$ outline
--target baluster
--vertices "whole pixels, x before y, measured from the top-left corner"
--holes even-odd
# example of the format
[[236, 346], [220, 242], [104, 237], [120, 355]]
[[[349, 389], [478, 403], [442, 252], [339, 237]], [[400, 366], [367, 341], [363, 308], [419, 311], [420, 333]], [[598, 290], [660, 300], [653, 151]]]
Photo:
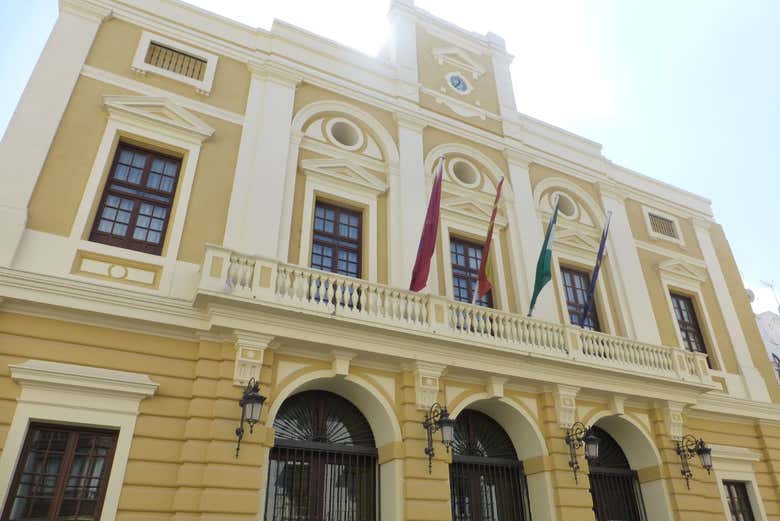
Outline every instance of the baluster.
[[361, 287], [359, 295], [360, 311], [362, 313], [369, 314], [369, 306], [370, 308], [369, 299], [370, 297], [369, 292], [370, 286], [365, 286]]

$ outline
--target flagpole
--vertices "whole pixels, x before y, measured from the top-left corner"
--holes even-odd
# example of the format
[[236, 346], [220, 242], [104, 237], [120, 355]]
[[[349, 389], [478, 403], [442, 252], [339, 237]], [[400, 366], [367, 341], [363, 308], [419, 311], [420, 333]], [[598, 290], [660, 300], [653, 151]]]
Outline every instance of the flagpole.
[[610, 210], [607, 215], [607, 219], [603, 231], [589, 287], [588, 287], [585, 306], [579, 320], [579, 326], [584, 329], [586, 322], [593, 306], [594, 297], [598, 278], [603, 257], [606, 250], [606, 244], [612, 213]]
[[532, 317], [532, 313], [535, 307], [536, 301], [542, 289], [551, 279], [551, 271], [552, 243], [554, 227], [557, 221], [558, 207], [560, 199], [559, 194], [556, 194], [552, 215], [547, 228], [542, 246], [537, 263], [535, 279], [532, 297], [529, 306], [527, 317]]
[[484, 264], [489, 261], [489, 256], [491, 252], [491, 248], [494, 224], [497, 213], [502, 188], [504, 181], [503, 176], [496, 187], [496, 193], [492, 212], [487, 231], [487, 235], [478, 267], [478, 277], [474, 289], [472, 297], [472, 305], [476, 305], [477, 298], [480, 296], [480, 291], [483, 283], [488, 287], [481, 293], [486, 294], [492, 289], [492, 283], [489, 279], [487, 273], [488, 265]]

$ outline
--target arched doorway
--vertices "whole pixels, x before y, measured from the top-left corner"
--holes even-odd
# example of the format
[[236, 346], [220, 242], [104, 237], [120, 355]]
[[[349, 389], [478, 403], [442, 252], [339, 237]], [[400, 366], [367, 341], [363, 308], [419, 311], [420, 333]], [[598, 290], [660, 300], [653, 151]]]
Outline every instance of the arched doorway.
[[600, 439], [598, 458], [589, 464], [590, 491], [592, 495], [595, 515], [597, 521], [647, 521], [641, 490], [636, 471], [632, 469], [625, 454], [620, 446], [611, 435], [595, 425], [592, 432]]
[[274, 420], [275, 443], [270, 452], [265, 514], [265, 521], [372, 521], [377, 519], [377, 490], [378, 478], [377, 451], [372, 431], [365, 417], [353, 404], [336, 394], [324, 391], [305, 391], [289, 397], [281, 406]]
[[450, 482], [453, 521], [527, 521], [531, 519], [527, 484], [522, 464], [508, 435], [497, 422], [485, 414], [472, 410], [465, 410], [458, 415], [454, 429], [453, 461], [450, 467]]

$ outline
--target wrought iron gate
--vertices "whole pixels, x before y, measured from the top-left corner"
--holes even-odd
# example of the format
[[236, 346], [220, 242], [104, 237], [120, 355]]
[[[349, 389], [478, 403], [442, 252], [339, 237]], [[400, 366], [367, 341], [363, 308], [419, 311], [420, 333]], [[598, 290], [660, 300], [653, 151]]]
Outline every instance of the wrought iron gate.
[[598, 458], [589, 465], [590, 490], [593, 501], [593, 507], [597, 521], [647, 521], [642, 495], [636, 471], [632, 470], [624, 453], [618, 443], [604, 430], [594, 426], [593, 430], [595, 435], [600, 439]]
[[294, 396], [285, 401], [274, 422], [275, 444], [270, 454], [265, 515], [265, 521], [374, 521], [378, 519], [377, 493], [379, 482], [376, 450], [371, 430], [362, 414], [349, 402], [334, 394], [318, 391], [308, 391]]
[[459, 414], [455, 425], [453, 451], [453, 462], [450, 466], [450, 478], [452, 513], [452, 521], [531, 521], [527, 482], [523, 470], [522, 462], [518, 460], [514, 447], [508, 436], [498, 423], [488, 416], [476, 411], [466, 410]]

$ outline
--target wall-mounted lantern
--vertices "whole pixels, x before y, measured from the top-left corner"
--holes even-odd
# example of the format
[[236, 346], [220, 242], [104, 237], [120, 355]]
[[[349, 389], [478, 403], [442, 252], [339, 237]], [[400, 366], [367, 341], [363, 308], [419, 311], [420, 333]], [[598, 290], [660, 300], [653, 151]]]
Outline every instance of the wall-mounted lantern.
[[699, 456], [702, 467], [710, 474], [713, 467], [712, 462], [712, 449], [708, 447], [702, 439], [696, 439], [693, 435], [687, 434], [677, 441], [676, 452], [680, 458], [681, 466], [681, 475], [685, 478], [687, 488], [690, 489], [690, 480], [693, 476], [688, 462], [695, 455]]
[[262, 408], [266, 398], [259, 393], [259, 384], [255, 378], [251, 378], [244, 389], [243, 395], [239, 403], [241, 407], [241, 418], [239, 426], [236, 430], [237, 442], [235, 458], [239, 458], [240, 444], [244, 434], [244, 423], [246, 422], [249, 426], [250, 435], [253, 431], [253, 427], [259, 421], [262, 412]]
[[429, 460], [429, 475], [432, 471], [432, 460], [434, 456], [433, 439], [433, 434], [440, 430], [442, 434], [442, 443], [448, 452], [454, 441], [454, 428], [455, 420], [450, 418], [447, 409], [436, 402], [431, 407], [427, 413], [422, 424], [427, 433], [427, 445], [424, 451]]
[[574, 475], [575, 483], [578, 482], [577, 474], [580, 468], [577, 458], [577, 450], [584, 447], [584, 453], [586, 460], [590, 463], [599, 457], [599, 444], [600, 440], [593, 432], [591, 427], [587, 427], [580, 422], [575, 422], [568, 431], [564, 440], [569, 447], [570, 455], [569, 465]]

